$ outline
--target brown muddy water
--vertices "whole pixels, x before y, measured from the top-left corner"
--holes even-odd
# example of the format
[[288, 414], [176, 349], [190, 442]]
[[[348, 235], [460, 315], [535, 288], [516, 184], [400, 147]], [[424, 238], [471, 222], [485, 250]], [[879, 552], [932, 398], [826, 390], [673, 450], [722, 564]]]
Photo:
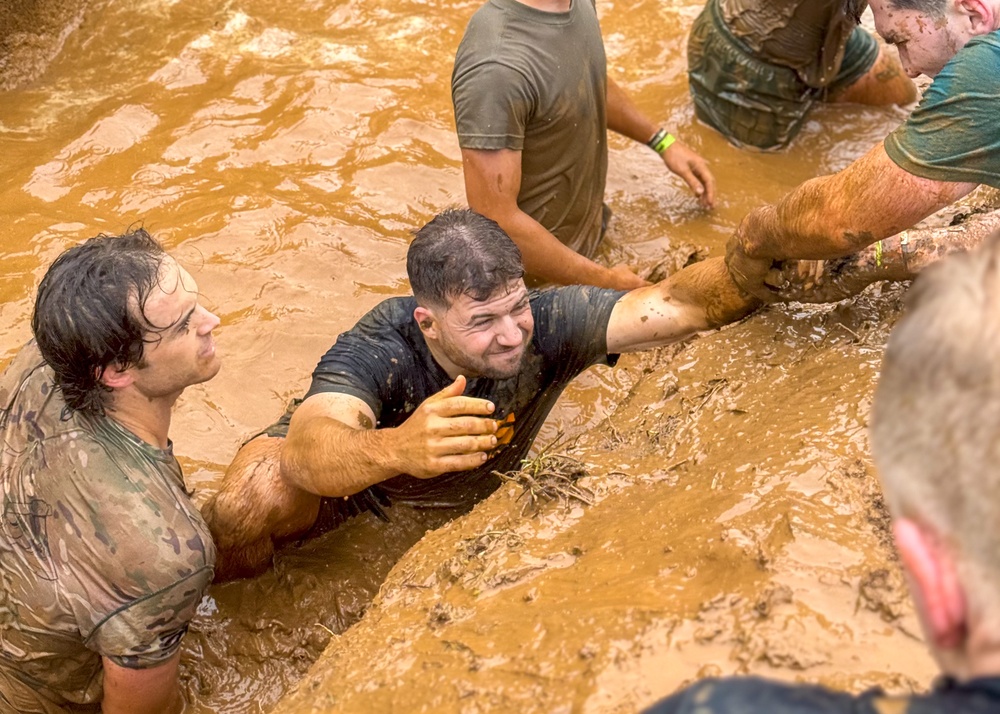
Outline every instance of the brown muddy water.
[[[183, 679], [192, 712], [425, 711], [629, 712], [698, 676], [751, 672], [857, 690], [875, 684], [896, 690], [926, 687], [933, 673], [891, 552], [864, 426], [887, 332], [898, 315], [902, 286], [874, 286], [860, 298], [833, 307], [773, 307], [721, 332], [586, 373], [565, 394], [538, 441], [584, 461], [595, 504], [549, 504], [535, 517], [523, 513], [516, 486], [506, 486], [472, 512], [422, 538], [427, 522], [402, 522], [392, 542], [367, 518], [278, 554], [272, 573], [212, 589], [185, 645]], [[29, 336], [30, 300], [44, 268], [64, 247], [92, 235], [143, 223], [190, 269], [222, 324], [216, 335], [225, 366], [215, 381], [188, 390], [178, 404], [172, 436], [197, 502], [204, 502], [243, 439], [270, 422], [307, 386], [311, 368], [337, 335], [382, 298], [407, 293], [403, 261], [410, 231], [465, 196], [448, 92], [452, 59], [464, 26], [480, 2], [397, 0], [93, 0], [52, 4], [47, 18], [61, 29], [15, 37], [23, 50], [19, 88], [0, 95], [0, 211], [4, 260], [0, 283], [0, 356], [6, 361]], [[645, 148], [612, 139], [608, 199], [616, 214], [605, 259], [647, 266], [700, 247], [718, 256], [731, 229], [751, 207], [777, 199], [802, 180], [843, 167], [898, 124], [904, 112], [844, 106], [820, 108], [785, 155], [740, 152], [694, 121], [686, 87], [684, 38], [701, 2], [669, 0], [603, 0], [599, 4], [611, 76], [630, 90], [639, 105], [711, 160], [719, 183], [719, 207], [707, 214]], [[367, 618], [357, 621], [385, 579]], [[394, 559], [419, 540], [393, 570]]]

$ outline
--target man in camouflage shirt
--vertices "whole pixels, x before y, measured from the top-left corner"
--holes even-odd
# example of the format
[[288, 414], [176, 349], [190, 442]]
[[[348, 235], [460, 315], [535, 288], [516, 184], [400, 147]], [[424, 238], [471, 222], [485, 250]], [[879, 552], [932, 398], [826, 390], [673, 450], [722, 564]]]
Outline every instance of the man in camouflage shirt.
[[3, 509], [0, 542], [0, 713], [11, 714], [63, 712], [170, 713], [181, 709], [178, 675], [179, 646], [213, 573], [215, 549], [202, 518], [188, 498], [168, 434], [172, 406], [185, 387], [213, 378], [220, 367], [211, 333], [220, 320], [200, 305], [194, 279], [142, 229], [117, 237], [99, 236], [60, 255], [39, 286], [32, 323], [35, 340], [20, 350], [0, 380], [0, 497]]

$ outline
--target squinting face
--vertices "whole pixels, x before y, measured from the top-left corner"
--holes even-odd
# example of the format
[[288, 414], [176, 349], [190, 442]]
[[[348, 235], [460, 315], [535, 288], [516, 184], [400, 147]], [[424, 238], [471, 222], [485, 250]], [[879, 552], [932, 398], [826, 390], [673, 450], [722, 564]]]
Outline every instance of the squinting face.
[[431, 311], [434, 316], [434, 326], [432, 351], [445, 370], [453, 375], [462, 374], [470, 378], [479, 377], [502, 379], [513, 377], [520, 372], [528, 346], [531, 340], [534, 324], [524, 280], [518, 279], [485, 301], [479, 301], [465, 295], [455, 298], [447, 309]]
[[939, 17], [912, 10], [895, 8], [890, 0], [871, 0], [870, 5], [874, 16], [876, 29], [886, 42], [896, 46], [902, 66], [909, 77], [915, 78], [922, 74], [934, 78], [941, 70], [968, 41], [973, 35], [967, 31], [968, 22], [962, 23], [962, 17], [953, 10], [951, 3], [947, 3], [944, 13]]
[[209, 380], [217, 374], [221, 365], [216, 353], [212, 330], [219, 325], [219, 318], [200, 305], [197, 284], [192, 276], [169, 256], [162, 264], [157, 285], [153, 287], [144, 307], [144, 314], [149, 324], [166, 329], [149, 331], [141, 365], [132, 367], [135, 387], [149, 399], [177, 396], [185, 387]]

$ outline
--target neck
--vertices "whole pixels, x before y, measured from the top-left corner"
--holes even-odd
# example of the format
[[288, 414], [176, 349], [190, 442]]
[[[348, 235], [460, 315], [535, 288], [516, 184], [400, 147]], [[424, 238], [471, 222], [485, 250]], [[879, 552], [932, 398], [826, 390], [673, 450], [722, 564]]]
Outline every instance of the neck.
[[[448, 358], [439, 347], [436, 341], [428, 338], [424, 335], [424, 341], [433, 359], [444, 372], [453, 380], [464, 372]], [[469, 374], [466, 376], [471, 378]]]
[[537, 10], [545, 12], [559, 13], [568, 12], [571, 8], [572, 4], [572, 0], [516, 0], [522, 4]]
[[115, 392], [113, 403], [107, 410], [107, 415], [148, 444], [160, 449], [166, 449], [168, 445], [168, 435], [172, 408], [180, 393], [168, 397], [150, 398], [141, 394], [132, 387]]

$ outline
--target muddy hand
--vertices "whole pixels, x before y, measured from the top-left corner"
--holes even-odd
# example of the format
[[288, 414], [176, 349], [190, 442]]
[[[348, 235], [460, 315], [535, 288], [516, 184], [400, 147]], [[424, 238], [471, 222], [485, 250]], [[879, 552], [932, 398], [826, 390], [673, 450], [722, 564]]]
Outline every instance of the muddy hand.
[[815, 260], [787, 261], [776, 263], [765, 278], [765, 282], [777, 300], [783, 302], [823, 303], [836, 302], [856, 295], [872, 282], [871, 276], [859, 272], [851, 259], [854, 256], [830, 261]]
[[488, 417], [496, 409], [492, 402], [482, 399], [463, 396], [466, 385], [465, 376], [458, 376], [455, 381], [436, 394], [429, 397], [396, 430], [397, 448], [405, 467], [405, 472], [418, 478], [431, 478], [449, 472], [473, 469], [483, 464], [488, 458], [488, 452], [496, 446], [497, 421]]
[[650, 285], [650, 283], [637, 275], [631, 267], [625, 264], [620, 264], [613, 267], [609, 270], [611, 280], [607, 286], [612, 289], [623, 290], [631, 290]]
[[662, 159], [669, 170], [684, 180], [699, 199], [700, 204], [706, 208], [713, 208], [715, 201], [715, 180], [704, 159], [681, 142], [677, 140], [662, 153]]
[[730, 277], [737, 286], [746, 293], [766, 303], [773, 303], [779, 299], [775, 292], [766, 282], [774, 262], [770, 259], [758, 259], [747, 256], [737, 235], [733, 235], [727, 243], [726, 256], [726, 264]]

